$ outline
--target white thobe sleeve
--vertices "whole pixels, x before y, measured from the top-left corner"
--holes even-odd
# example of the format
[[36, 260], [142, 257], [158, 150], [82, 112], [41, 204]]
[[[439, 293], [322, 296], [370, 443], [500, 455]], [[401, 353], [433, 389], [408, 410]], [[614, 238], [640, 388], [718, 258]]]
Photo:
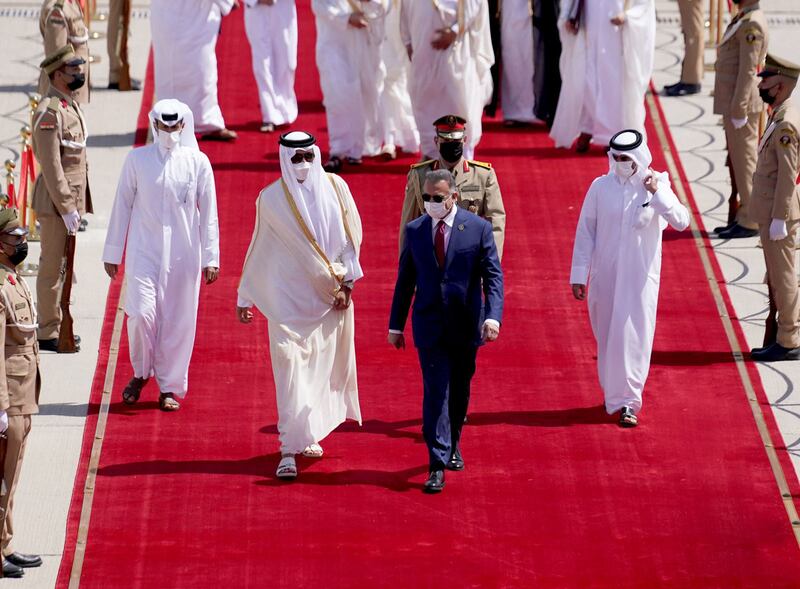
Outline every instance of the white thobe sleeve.
[[219, 241], [219, 231], [215, 183], [210, 161], [203, 155], [198, 171], [197, 188], [197, 200], [200, 217], [201, 249], [201, 268], [213, 267], [220, 268]]
[[687, 228], [690, 223], [690, 214], [688, 210], [679, 200], [672, 189], [666, 173], [659, 175], [659, 186], [657, 190], [650, 200], [650, 206], [671, 226], [675, 229], [681, 231]]
[[126, 240], [133, 207], [137, 191], [137, 179], [135, 167], [133, 160], [133, 152], [129, 152], [123, 165], [109, 222], [102, 259], [104, 263], [115, 264], [120, 264], [123, 258]]
[[595, 246], [597, 215], [597, 189], [594, 184], [590, 188], [585, 198], [580, 215], [576, 231], [569, 284], [587, 284], [590, 268]]
[[348, 27], [348, 22], [351, 15], [352, 11], [347, 4], [338, 0], [312, 0], [312, 10], [316, 17], [333, 27], [341, 31], [346, 31]]

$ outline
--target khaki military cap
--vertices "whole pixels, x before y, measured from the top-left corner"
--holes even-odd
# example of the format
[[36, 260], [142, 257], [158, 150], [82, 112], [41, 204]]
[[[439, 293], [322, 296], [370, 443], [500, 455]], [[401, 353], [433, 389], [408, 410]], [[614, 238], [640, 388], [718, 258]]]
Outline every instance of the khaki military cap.
[[780, 75], [797, 80], [800, 75], [800, 65], [798, 65], [785, 59], [777, 57], [771, 54], [767, 54], [764, 69], [757, 75], [761, 77], [768, 77], [776, 75]]
[[44, 70], [48, 75], [64, 66], [77, 66], [85, 63], [84, 59], [76, 55], [74, 48], [71, 44], [67, 44], [46, 57], [40, 64], [40, 68]]
[[15, 235], [26, 235], [28, 230], [20, 226], [18, 210], [14, 207], [11, 207], [0, 210], [0, 233]]

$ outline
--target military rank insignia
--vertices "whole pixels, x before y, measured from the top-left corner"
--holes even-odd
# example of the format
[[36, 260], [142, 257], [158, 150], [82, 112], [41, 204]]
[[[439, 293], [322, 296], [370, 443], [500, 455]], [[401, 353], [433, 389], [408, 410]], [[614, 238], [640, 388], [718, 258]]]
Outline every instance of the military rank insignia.
[[753, 44], [758, 38], [756, 34], [752, 31], [748, 31], [748, 32], [745, 38], [747, 43], [749, 44]]

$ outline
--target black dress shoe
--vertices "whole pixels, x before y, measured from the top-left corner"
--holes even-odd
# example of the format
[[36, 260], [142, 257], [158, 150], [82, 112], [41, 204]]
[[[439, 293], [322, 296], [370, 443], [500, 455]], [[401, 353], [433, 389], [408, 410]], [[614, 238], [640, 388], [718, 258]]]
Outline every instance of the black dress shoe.
[[777, 342], [765, 348], [754, 348], [751, 352], [751, 358], [756, 361], [765, 362], [769, 362], [791, 360], [796, 360], [800, 359], [800, 348], [785, 348]]
[[424, 491], [427, 493], [438, 493], [443, 490], [445, 483], [443, 470], [432, 470], [424, 484]]
[[742, 226], [737, 223], [735, 223], [731, 228], [725, 231], [722, 231], [717, 234], [720, 239], [734, 239], [754, 237], [760, 234], [759, 233], [758, 229], [749, 229]]
[[722, 226], [715, 227], [713, 230], [713, 233], [718, 234], [722, 232], [728, 231], [736, 225], [736, 224], [735, 220], [733, 223]]
[[[38, 339], [39, 347], [40, 351], [47, 351], [54, 352], [58, 353], [58, 338], [53, 338], [49, 339]], [[74, 335], [74, 338], [77, 350], [75, 351], [80, 351], [80, 345], [81, 339], [79, 335]]]
[[[137, 79], [131, 78], [130, 81], [132, 91], [138, 91], [142, 89], [142, 82]], [[109, 90], [120, 90], [118, 82], [111, 82], [107, 85]]]
[[460, 447], [456, 446], [452, 453], [450, 458], [445, 467], [449, 470], [457, 471], [461, 471], [465, 468], [465, 464], [462, 456], [460, 451]]
[[36, 555], [30, 555], [15, 552], [5, 557], [7, 562], [22, 568], [34, 568], [42, 565], [42, 560], [40, 556]]
[[701, 91], [701, 84], [688, 84], [680, 81], [679, 83], [669, 86], [664, 87], [664, 95], [673, 97], [696, 94]]
[[20, 578], [24, 576], [24, 569], [16, 565], [5, 559], [4, 558], [2, 566], [2, 573], [4, 578]]

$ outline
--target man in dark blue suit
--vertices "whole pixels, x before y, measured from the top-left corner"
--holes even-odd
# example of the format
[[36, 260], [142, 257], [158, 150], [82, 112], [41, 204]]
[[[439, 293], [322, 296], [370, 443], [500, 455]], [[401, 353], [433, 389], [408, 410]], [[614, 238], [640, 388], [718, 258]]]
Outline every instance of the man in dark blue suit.
[[503, 278], [490, 223], [456, 205], [457, 196], [454, 178], [448, 170], [437, 170], [426, 173], [423, 197], [426, 214], [407, 224], [389, 323], [389, 343], [398, 349], [406, 347], [403, 332], [413, 297], [412, 329], [423, 375], [423, 435], [429, 451], [430, 473], [425, 485], [426, 492], [440, 492], [444, 486], [444, 469], [461, 470], [465, 467], [459, 443], [470, 394], [470, 382], [475, 370], [476, 355], [479, 346], [497, 339], [503, 312]]

